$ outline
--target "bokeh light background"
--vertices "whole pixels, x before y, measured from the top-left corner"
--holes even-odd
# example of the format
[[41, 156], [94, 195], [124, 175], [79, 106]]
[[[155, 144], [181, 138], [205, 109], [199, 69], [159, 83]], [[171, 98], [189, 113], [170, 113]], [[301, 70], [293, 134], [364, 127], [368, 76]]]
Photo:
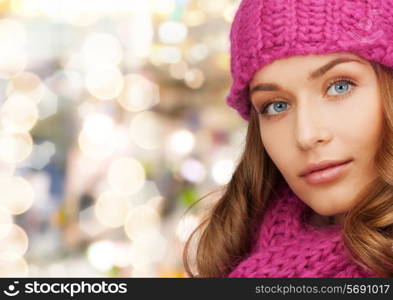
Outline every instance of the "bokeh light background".
[[229, 54], [229, 29], [240, 0], [0, 0], [0, 221], [0, 276], [47, 277], [186, 277], [181, 257], [185, 240], [201, 219], [201, 212], [215, 201], [217, 196], [208, 197], [191, 207], [196, 200], [228, 183], [243, 148], [246, 124], [225, 102], [230, 83]]

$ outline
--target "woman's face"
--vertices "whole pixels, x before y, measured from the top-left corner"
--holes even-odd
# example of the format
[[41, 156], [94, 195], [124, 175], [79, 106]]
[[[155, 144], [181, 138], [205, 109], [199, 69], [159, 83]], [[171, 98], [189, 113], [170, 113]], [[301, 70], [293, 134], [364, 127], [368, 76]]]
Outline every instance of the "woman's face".
[[[323, 216], [340, 216], [349, 210], [360, 190], [377, 177], [374, 161], [374, 157], [379, 146], [383, 124], [383, 109], [376, 74], [368, 61], [354, 54], [342, 52], [325, 55], [294, 56], [274, 61], [256, 73], [249, 86], [252, 104], [259, 113], [262, 142], [267, 152], [295, 194], [317, 213]], [[328, 160], [337, 163], [350, 161], [340, 166], [327, 168], [323, 171], [311, 173], [307, 176], [299, 175], [309, 166]]]

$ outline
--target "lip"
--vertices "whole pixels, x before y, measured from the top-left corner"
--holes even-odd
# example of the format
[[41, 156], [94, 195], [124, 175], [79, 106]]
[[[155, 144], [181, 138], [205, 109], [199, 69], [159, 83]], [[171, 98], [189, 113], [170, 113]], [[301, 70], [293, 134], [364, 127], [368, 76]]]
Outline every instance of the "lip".
[[352, 160], [348, 160], [344, 161], [324, 161], [318, 164], [311, 165], [299, 176], [305, 179], [307, 183], [313, 184], [317, 184], [329, 182], [336, 180], [339, 177], [344, 174], [344, 173], [348, 168]]
[[323, 169], [334, 166], [342, 164], [351, 160], [352, 159], [348, 159], [344, 160], [339, 160], [341, 161], [335, 160], [324, 160], [320, 162], [315, 164], [311, 164], [306, 167], [299, 175], [300, 177], [307, 175], [308, 173]]

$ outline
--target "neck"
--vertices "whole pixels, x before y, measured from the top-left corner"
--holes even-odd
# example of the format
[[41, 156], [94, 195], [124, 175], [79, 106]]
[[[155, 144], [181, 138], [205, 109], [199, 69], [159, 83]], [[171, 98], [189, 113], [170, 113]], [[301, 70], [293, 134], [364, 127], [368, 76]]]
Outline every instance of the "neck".
[[343, 214], [339, 214], [332, 217], [333, 221], [333, 224], [338, 224], [343, 225], [344, 223], [345, 217], [345, 213], [341, 213]]
[[337, 224], [343, 225], [345, 217], [345, 215], [343, 214], [332, 216], [324, 216], [317, 214], [319, 213], [314, 212], [311, 216], [309, 220], [309, 223], [315, 226], [322, 227], [330, 225]]

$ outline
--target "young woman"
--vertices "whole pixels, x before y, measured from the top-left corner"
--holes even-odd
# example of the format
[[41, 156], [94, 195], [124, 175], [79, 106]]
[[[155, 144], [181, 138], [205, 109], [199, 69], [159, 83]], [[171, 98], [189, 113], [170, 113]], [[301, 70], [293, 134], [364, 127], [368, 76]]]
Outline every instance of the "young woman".
[[[230, 181], [204, 220], [187, 241], [184, 251], [185, 269], [191, 277], [393, 277], [393, 1], [335, 0], [269, 0], [243, 0], [237, 10], [231, 30], [231, 70], [233, 81], [227, 101], [249, 123], [244, 152]], [[192, 271], [190, 265], [190, 241], [199, 233], [195, 259], [196, 272]]]

